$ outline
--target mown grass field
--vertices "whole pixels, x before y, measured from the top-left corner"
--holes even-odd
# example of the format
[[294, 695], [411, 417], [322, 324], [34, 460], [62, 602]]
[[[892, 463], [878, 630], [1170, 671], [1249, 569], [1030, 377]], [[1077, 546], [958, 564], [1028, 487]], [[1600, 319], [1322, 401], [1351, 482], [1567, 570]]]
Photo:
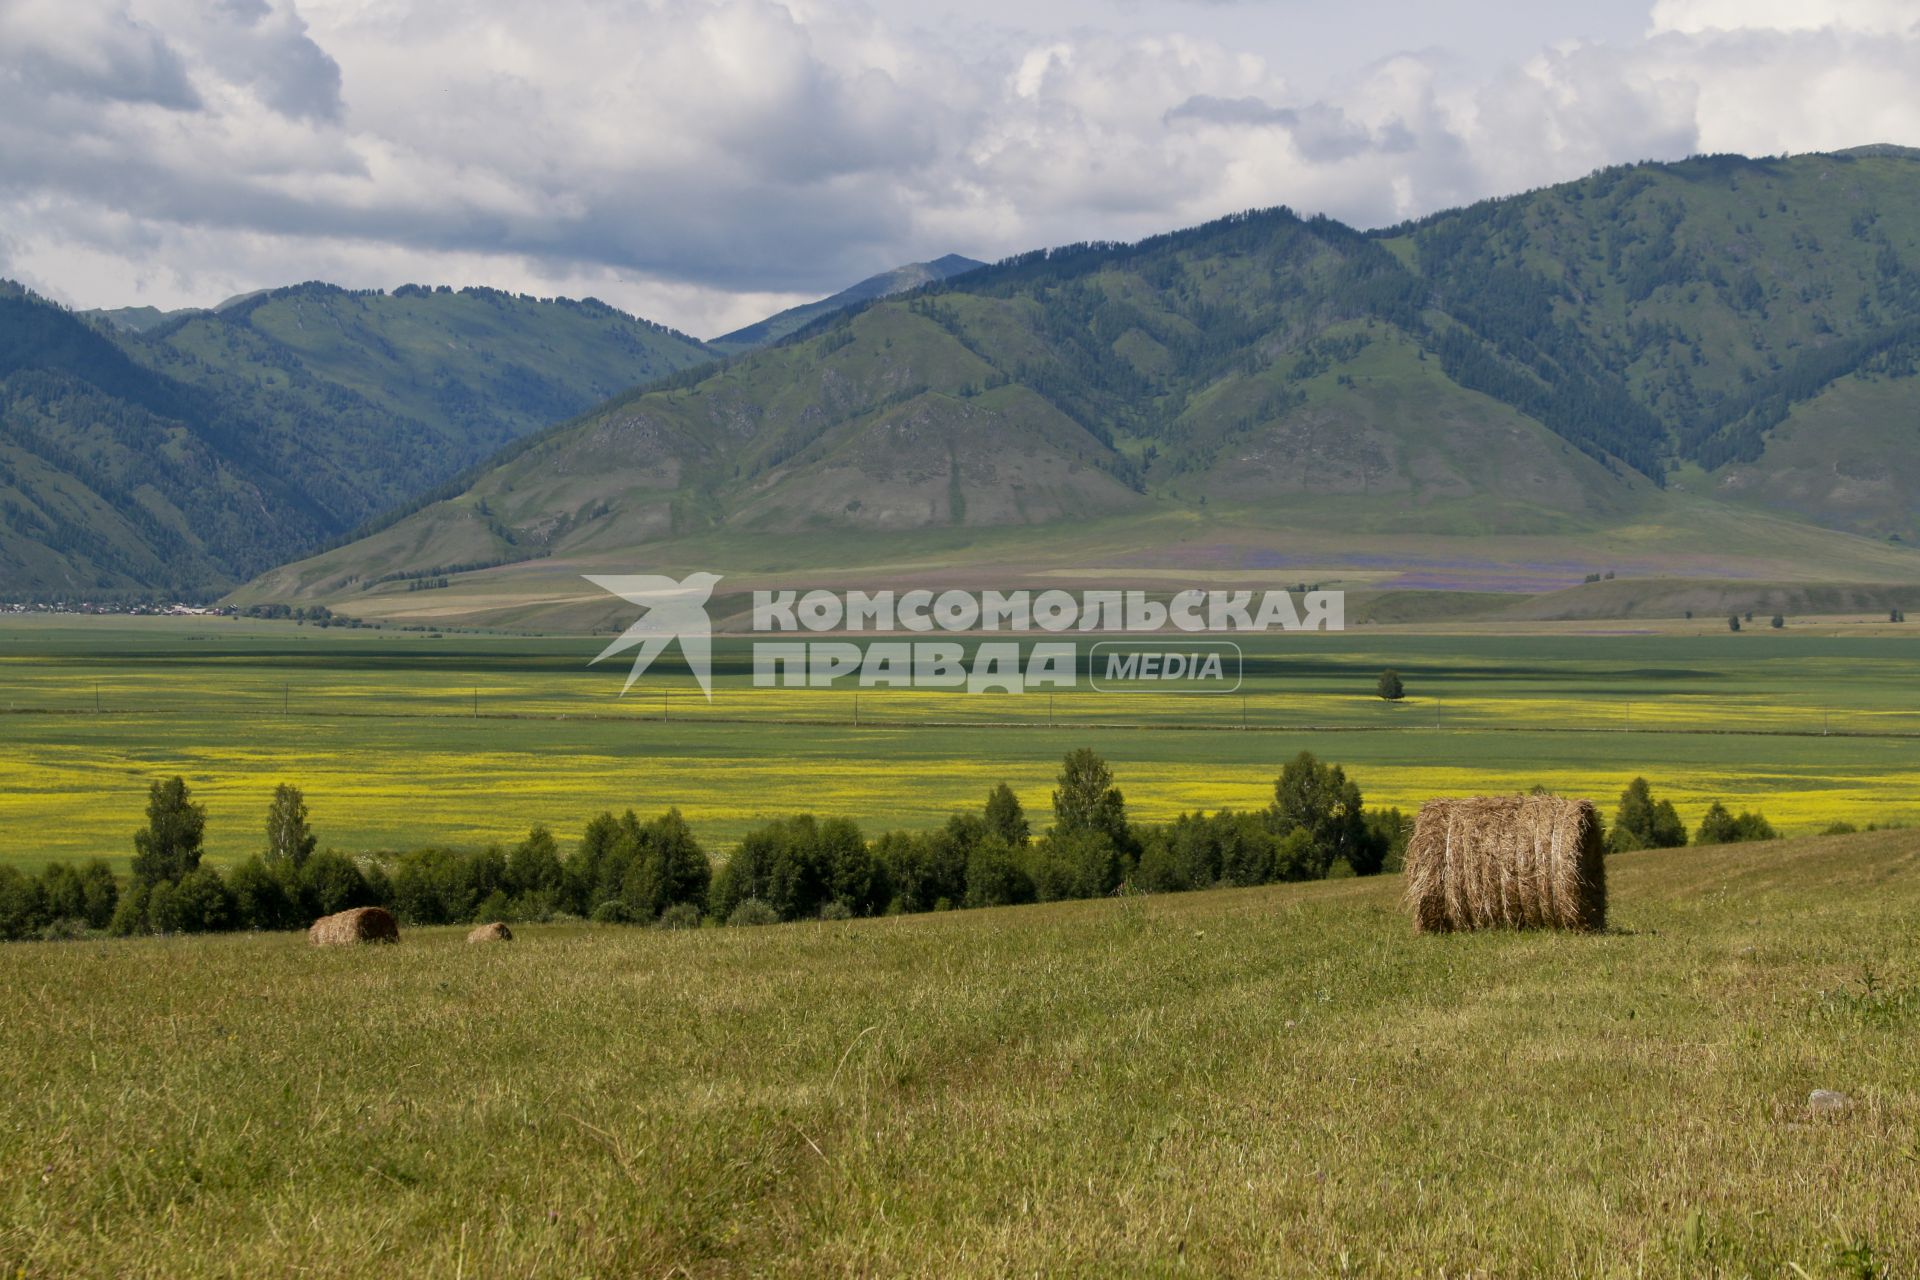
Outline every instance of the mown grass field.
[[[804, 809], [856, 818], [870, 830], [933, 826], [1005, 779], [1043, 816], [1062, 754], [1088, 744], [1112, 759], [1136, 817], [1161, 821], [1185, 809], [1264, 805], [1279, 764], [1303, 748], [1348, 766], [1372, 803], [1413, 807], [1428, 796], [1545, 786], [1610, 802], [1632, 776], [1644, 773], [1692, 824], [1713, 800], [1762, 808], [1783, 831], [1920, 817], [1920, 683], [1910, 678], [1915, 644], [1902, 636], [1748, 632], [1737, 635], [1417, 635], [1387, 630], [1276, 638], [1249, 647], [1244, 695], [1065, 692], [1058, 695], [752, 688], [745, 645], [721, 641], [713, 703], [672, 663], [619, 698], [625, 663], [589, 667], [598, 638], [355, 632], [209, 619], [25, 618], [0, 626], [0, 856], [28, 866], [56, 858], [127, 857], [150, 780], [182, 773], [209, 809], [209, 856], [227, 862], [257, 851], [267, 797], [279, 780], [305, 788], [323, 841], [346, 850], [517, 839], [538, 822], [570, 839], [600, 809], [681, 807], [702, 837], [722, 845], [765, 816]], [[1410, 697], [1397, 705], [1372, 696], [1376, 673], [1389, 664], [1404, 672]]]
[[[1109, 1274], [1885, 1277], [1920, 1266], [1920, 837], [1883, 833], [1612, 858], [1613, 932], [1415, 937], [1397, 908], [1398, 877], [853, 922], [685, 932], [530, 925], [509, 946], [469, 947], [458, 930], [411, 930], [397, 947], [314, 952], [298, 934], [7, 945], [1, 973], [0, 1264], [5, 1276]], [[1841, 1090], [1853, 1104], [1831, 1116], [1808, 1110], [1810, 1090]]]

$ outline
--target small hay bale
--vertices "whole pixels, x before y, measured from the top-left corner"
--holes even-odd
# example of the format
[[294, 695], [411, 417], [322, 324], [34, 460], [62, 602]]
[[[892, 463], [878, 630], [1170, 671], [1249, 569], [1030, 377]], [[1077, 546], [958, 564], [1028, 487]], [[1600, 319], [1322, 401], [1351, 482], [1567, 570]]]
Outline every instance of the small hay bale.
[[478, 926], [467, 935], [466, 942], [471, 943], [508, 942], [513, 941], [513, 936], [507, 925], [501, 922], [493, 922]]
[[377, 907], [361, 907], [347, 910], [318, 919], [309, 929], [310, 944], [317, 946], [352, 945], [370, 943], [397, 943], [399, 936], [396, 920], [387, 910]]
[[1418, 932], [1443, 932], [1495, 927], [1602, 930], [1606, 921], [1606, 888], [1600, 820], [1591, 802], [1546, 795], [1434, 799], [1422, 805], [1405, 853], [1406, 898]]

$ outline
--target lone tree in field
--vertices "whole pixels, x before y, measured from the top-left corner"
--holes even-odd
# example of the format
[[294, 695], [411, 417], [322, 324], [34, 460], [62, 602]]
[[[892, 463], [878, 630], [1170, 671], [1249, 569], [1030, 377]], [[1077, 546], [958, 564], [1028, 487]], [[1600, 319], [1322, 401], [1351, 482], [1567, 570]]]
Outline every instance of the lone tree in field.
[[1681, 847], [1687, 844], [1687, 833], [1670, 800], [1653, 800], [1647, 780], [1642, 777], [1633, 780], [1622, 794], [1619, 808], [1608, 836], [1609, 852], [1626, 852], [1640, 849]]
[[1770, 619], [1770, 626], [1775, 629], [1782, 629], [1785, 625], [1785, 620], [1783, 615], [1777, 613]]
[[266, 823], [268, 842], [265, 858], [268, 863], [287, 862], [297, 869], [303, 865], [316, 846], [317, 840], [308, 823], [308, 811], [302, 791], [292, 785], [283, 783], [276, 786]]
[[189, 790], [180, 776], [151, 784], [147, 812], [148, 826], [133, 836], [136, 850], [131, 869], [134, 883], [147, 886], [178, 881], [199, 867], [205, 825], [205, 807], [191, 803]]
[[1737, 615], [1729, 615], [1727, 622], [1730, 631], [1737, 632], [1741, 630], [1741, 621]]
[[1904, 611], [1896, 607], [1890, 610], [1889, 617], [1889, 622], [1904, 622]]
[[1067, 753], [1058, 779], [1059, 787], [1052, 795], [1057, 829], [1060, 834], [1091, 832], [1106, 836], [1116, 846], [1125, 845], [1127, 832], [1123, 794], [1114, 784], [1111, 769], [1099, 755], [1088, 747]]
[[1376, 687], [1377, 695], [1383, 700], [1394, 701], [1402, 699], [1405, 695], [1404, 685], [1400, 676], [1395, 669], [1387, 669], [1380, 673]]
[[1029, 842], [1030, 826], [1018, 798], [1008, 785], [1003, 782], [995, 787], [989, 795], [985, 807], [984, 818], [988, 833], [1014, 849], [1022, 848]]

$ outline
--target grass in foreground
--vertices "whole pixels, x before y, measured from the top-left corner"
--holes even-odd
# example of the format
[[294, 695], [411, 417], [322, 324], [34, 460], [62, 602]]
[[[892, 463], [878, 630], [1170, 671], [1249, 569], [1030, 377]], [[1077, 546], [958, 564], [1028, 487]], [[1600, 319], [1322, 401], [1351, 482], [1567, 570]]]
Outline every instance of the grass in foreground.
[[[407, 1275], [1153, 1273], [1324, 1275], [1867, 1275], [1865, 1260], [1907, 1275], [1920, 1237], [1919, 839], [1896, 833], [1624, 856], [1610, 862], [1616, 933], [1414, 937], [1396, 908], [1397, 878], [856, 922], [681, 933], [530, 927], [511, 945], [469, 948], [458, 931], [410, 930], [399, 947], [315, 953], [297, 935], [8, 946], [0, 980], [0, 1274]], [[1812, 1088], [1844, 1090], [1854, 1104], [1836, 1117], [1807, 1112]]]

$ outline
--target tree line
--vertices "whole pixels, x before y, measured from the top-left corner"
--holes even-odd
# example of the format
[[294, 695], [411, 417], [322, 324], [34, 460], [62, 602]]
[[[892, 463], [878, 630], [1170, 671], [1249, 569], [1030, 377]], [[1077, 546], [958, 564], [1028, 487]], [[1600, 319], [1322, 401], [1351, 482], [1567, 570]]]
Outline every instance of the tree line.
[[[1360, 788], [1341, 768], [1302, 752], [1282, 767], [1265, 808], [1185, 813], [1164, 824], [1135, 822], [1107, 761], [1084, 747], [1065, 756], [1051, 798], [1053, 825], [1038, 832], [1016, 793], [1002, 782], [977, 810], [955, 812], [939, 829], [867, 835], [852, 819], [804, 814], [772, 820], [749, 831], [718, 866], [677, 809], [649, 819], [606, 811], [591, 819], [570, 854], [540, 825], [517, 844], [472, 850], [437, 847], [356, 858], [319, 848], [303, 793], [282, 783], [269, 804], [261, 852], [224, 872], [202, 864], [207, 815], [179, 777], [152, 783], [129, 874], [123, 880], [101, 859], [77, 868], [54, 863], [34, 877], [0, 864], [0, 939], [297, 929], [324, 915], [358, 906], [386, 906], [406, 925], [567, 919], [673, 927], [856, 917], [1099, 897], [1121, 891], [1174, 892], [1398, 871], [1411, 825], [1397, 808], [1366, 808]], [[1689, 837], [1670, 801], [1658, 800], [1639, 777], [1625, 789], [1606, 837], [1609, 852], [1685, 846]], [[1692, 838], [1698, 844], [1774, 838], [1774, 830], [1759, 813], [1733, 814], [1716, 802]]]

